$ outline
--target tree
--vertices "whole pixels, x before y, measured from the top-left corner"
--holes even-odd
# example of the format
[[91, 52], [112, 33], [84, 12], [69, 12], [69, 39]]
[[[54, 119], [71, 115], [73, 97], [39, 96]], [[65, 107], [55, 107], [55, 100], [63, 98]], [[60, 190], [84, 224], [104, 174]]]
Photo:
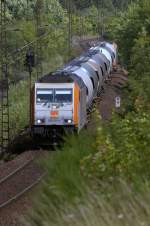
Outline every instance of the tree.
[[136, 3], [132, 3], [128, 9], [126, 13], [121, 13], [116, 19], [112, 21], [108, 28], [111, 38], [115, 39], [119, 45], [119, 48], [122, 53], [122, 55], [126, 64], [130, 64], [130, 58], [132, 53], [132, 49], [134, 46], [138, 37], [143, 31], [143, 30], [148, 34], [150, 34], [150, 16], [149, 18], [150, 13], [150, 9], [149, 0], [143, 0]]

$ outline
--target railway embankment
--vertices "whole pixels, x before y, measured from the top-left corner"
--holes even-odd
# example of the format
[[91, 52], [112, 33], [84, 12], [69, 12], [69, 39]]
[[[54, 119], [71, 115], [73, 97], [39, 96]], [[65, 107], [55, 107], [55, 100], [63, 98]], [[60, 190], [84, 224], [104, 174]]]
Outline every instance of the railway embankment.
[[128, 81], [128, 72], [122, 68], [120, 67], [122, 66], [118, 65], [117, 70], [113, 71], [111, 75], [111, 79], [106, 82], [104, 86], [104, 88], [105, 92], [102, 95], [101, 100], [99, 104], [100, 115], [104, 121], [110, 120], [113, 112], [115, 111], [117, 112], [122, 107], [123, 103], [123, 94], [122, 89], [127, 85]]
[[39, 166], [38, 162], [41, 157], [44, 158], [44, 156], [47, 153], [43, 151], [39, 151], [33, 150], [35, 151], [31, 151], [25, 152], [20, 155], [11, 161], [0, 165], [0, 172], [1, 170], [0, 177], [0, 225], [7, 225], [18, 226], [21, 224], [19, 220], [21, 214], [28, 210], [32, 203], [31, 198], [31, 194], [37, 186], [42, 180], [46, 174], [44, 170]]

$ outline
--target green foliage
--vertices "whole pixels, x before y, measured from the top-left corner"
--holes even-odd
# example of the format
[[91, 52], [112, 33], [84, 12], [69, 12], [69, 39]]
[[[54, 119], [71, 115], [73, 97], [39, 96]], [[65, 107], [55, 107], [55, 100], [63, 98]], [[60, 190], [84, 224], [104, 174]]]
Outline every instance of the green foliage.
[[[119, 9], [120, 10], [124, 10], [128, 5], [128, 4], [132, 2], [133, 0], [97, 0], [99, 1], [95, 0], [70, 0], [74, 6], [75, 7], [78, 9], [83, 10], [81, 9], [89, 8], [93, 3], [96, 6], [100, 5], [100, 8], [104, 7], [105, 8], [108, 10], [115, 10], [115, 8]], [[60, 0], [60, 1], [64, 6], [66, 2], [65, 0]], [[137, 0], [134, 0], [135, 1]]]
[[[20, 19], [26, 17], [27, 13], [29, 14], [27, 15], [32, 15], [34, 7], [35, 7], [35, 1], [37, 0], [29, 0], [31, 1], [21, 0], [10, 0], [12, 1], [6, 0], [7, 7], [8, 17], [10, 20], [15, 19]], [[28, 1], [28, 5], [27, 4]]]
[[21, 81], [16, 85], [11, 87], [10, 96], [11, 97], [10, 100], [11, 105], [10, 106], [10, 125], [11, 139], [14, 138], [17, 133], [26, 126], [28, 125], [29, 121], [29, 90], [28, 85], [29, 87], [28, 81]]
[[123, 120], [118, 117], [114, 117], [108, 128], [98, 127], [97, 144], [97, 153], [84, 159], [82, 163], [82, 168], [86, 167], [84, 171], [90, 178], [97, 177], [101, 180], [102, 179], [106, 180], [117, 176], [127, 178], [132, 181], [135, 179], [142, 177], [150, 178], [149, 154], [150, 140], [150, 129], [150, 117], [149, 113], [145, 113], [139, 110], [139, 113], [128, 113]]
[[[116, 225], [120, 226], [123, 224], [140, 226], [145, 223], [149, 222], [149, 189], [145, 183], [140, 181], [143, 185], [141, 189], [137, 192], [124, 182], [119, 180], [112, 180], [112, 176], [115, 171], [114, 166], [117, 159], [121, 159], [121, 157], [128, 157], [125, 159], [122, 158], [122, 166], [125, 166], [125, 161], [129, 161], [131, 159], [124, 147], [125, 153], [115, 153], [115, 148], [112, 148], [113, 135], [115, 136], [124, 130], [124, 138], [127, 137], [128, 131], [133, 129], [135, 126], [137, 129], [148, 122], [149, 118], [143, 122], [137, 119], [132, 127], [132, 122], [124, 121], [120, 127], [116, 128], [117, 126], [115, 122], [112, 123], [111, 128], [112, 133], [108, 135], [108, 131], [100, 128], [98, 130], [96, 146], [100, 148], [102, 144], [103, 150], [102, 154], [105, 155], [104, 162], [102, 161], [98, 162], [101, 153], [96, 153], [95, 146], [95, 126], [88, 131], [84, 132], [77, 137], [66, 137], [66, 142], [61, 151], [51, 153], [42, 163], [47, 173], [47, 179], [39, 189], [38, 196], [35, 197], [33, 212], [29, 214], [28, 218], [25, 222], [25, 225], [43, 226], [46, 225], [62, 225], [66, 226], [73, 225], [95, 225]], [[88, 169], [89, 171], [92, 164], [92, 170], [90, 172], [91, 175], [87, 181], [85, 175]], [[143, 128], [136, 133], [140, 134], [135, 139], [137, 143], [138, 138], [143, 132]], [[97, 168], [98, 169], [97, 174], [97, 180], [95, 180], [95, 171], [92, 171]], [[119, 147], [118, 146], [119, 141], [116, 141], [117, 149], [122, 148], [121, 143]], [[108, 169], [104, 170], [100, 170], [105, 165]], [[88, 160], [88, 167], [83, 167]], [[117, 134], [115, 135], [113, 130], [117, 130]], [[147, 127], [149, 130], [149, 121], [148, 123]], [[123, 143], [127, 146], [127, 141]], [[107, 170], [110, 174], [105, 174]], [[98, 187], [95, 185], [98, 181]], [[132, 148], [133, 147], [129, 147], [131, 152]], [[131, 142], [133, 138], [129, 138]]]
[[145, 34], [141, 35], [139, 35], [141, 36], [137, 39], [135, 44], [132, 50], [131, 61], [131, 67], [132, 67], [135, 78], [138, 79], [142, 80], [144, 76], [143, 75], [149, 74], [150, 68], [150, 63], [149, 65], [150, 59], [150, 37]]
[[[104, 125], [97, 122], [94, 126], [97, 130], [96, 136], [92, 136], [92, 132], [82, 134], [78, 137], [73, 137], [67, 141], [63, 148], [63, 152], [56, 153], [44, 162], [45, 168], [48, 172], [47, 180], [41, 188], [39, 202], [37, 200], [34, 213], [30, 218], [31, 225], [62, 225], [66, 226], [70, 225], [74, 226], [87, 225], [110, 225], [114, 226], [129, 225], [138, 226], [145, 225], [149, 225], [149, 200], [150, 158], [150, 107], [149, 103], [150, 93], [149, 89], [150, 79], [149, 74], [150, 68], [149, 64], [150, 58], [150, 41], [149, 37], [150, 31], [150, 8], [148, 0], [143, 0], [136, 3], [132, 3], [126, 12], [117, 14], [120, 16], [108, 18], [108, 29], [111, 39], [116, 41], [121, 52], [121, 56], [125, 64], [129, 66], [129, 70], [130, 74], [128, 90], [126, 92], [126, 100], [122, 108], [118, 114], [114, 114], [110, 122]], [[94, 27], [95, 15], [98, 11], [94, 5], [86, 11], [89, 18], [88, 24], [92, 25], [89, 30]], [[120, 3], [124, 8], [126, 1], [112, 1], [116, 6]], [[118, 179], [119, 177], [128, 183], [134, 185], [134, 190], [128, 185]], [[84, 7], [84, 1], [80, 1], [80, 7]]]
[[149, 171], [149, 148], [150, 144], [149, 140], [150, 126], [150, 107], [149, 103], [150, 93], [149, 89], [150, 79], [149, 74], [150, 68], [149, 64], [150, 58], [150, 40], [149, 36], [150, 32], [149, 21], [149, 17], [150, 7], [147, 0], [143, 0], [139, 2], [132, 4], [127, 11], [128, 12], [123, 13], [121, 18], [117, 17], [112, 21], [109, 27], [110, 31], [119, 44], [119, 52], [121, 48], [122, 57], [125, 63], [130, 65], [129, 68], [129, 89], [124, 94], [125, 98], [124, 105], [120, 112], [120, 116], [114, 116], [109, 124], [108, 128], [99, 126], [97, 140], [97, 152], [92, 156], [87, 157], [83, 160], [82, 165], [83, 172], [92, 180], [95, 175], [95, 178], [107, 180], [108, 178], [112, 179], [114, 177], [123, 177], [129, 180], [135, 181], [141, 177], [146, 177], [148, 181], [150, 176]]
[[150, 110], [149, 102], [150, 94], [149, 86], [150, 80], [149, 74], [150, 68], [149, 62], [150, 60], [150, 40], [149, 36], [144, 29], [139, 35], [135, 41], [135, 44], [132, 49], [130, 60], [130, 77], [131, 77], [130, 81], [130, 85], [132, 88], [132, 93], [130, 93], [134, 99], [135, 105], [138, 109], [138, 107], [143, 107], [143, 110]]
[[119, 48], [122, 53], [123, 58], [125, 63], [130, 63], [130, 59], [132, 51], [133, 46], [134, 46], [139, 35], [143, 33], [143, 31], [147, 34], [149, 34], [150, 30], [150, 19], [149, 17], [150, 13], [149, 0], [143, 0], [136, 3], [131, 4], [127, 11], [127, 12], [122, 13], [114, 20], [113, 20], [108, 29], [109, 29], [110, 33], [110, 37], [112, 37], [116, 40], [119, 45]]

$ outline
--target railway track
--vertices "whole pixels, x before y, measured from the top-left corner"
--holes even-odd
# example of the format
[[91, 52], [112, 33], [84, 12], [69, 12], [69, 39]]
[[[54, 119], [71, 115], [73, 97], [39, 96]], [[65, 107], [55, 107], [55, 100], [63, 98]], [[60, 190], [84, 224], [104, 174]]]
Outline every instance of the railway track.
[[33, 156], [21, 165], [8, 174], [0, 180], [0, 209], [6, 207], [16, 201], [26, 193], [32, 189], [34, 187], [42, 180], [46, 173], [35, 163], [35, 160], [38, 158], [35, 156]]

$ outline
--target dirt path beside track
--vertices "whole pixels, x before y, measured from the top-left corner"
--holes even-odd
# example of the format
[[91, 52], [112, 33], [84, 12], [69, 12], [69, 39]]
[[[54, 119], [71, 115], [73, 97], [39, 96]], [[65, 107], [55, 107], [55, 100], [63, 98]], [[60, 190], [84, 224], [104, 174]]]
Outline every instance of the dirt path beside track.
[[122, 89], [126, 84], [128, 80], [128, 76], [127, 72], [120, 68], [120, 66], [118, 66], [117, 71], [114, 71], [111, 76], [111, 80], [107, 81], [108, 82], [104, 85], [104, 89], [105, 91], [103, 95], [102, 93], [102, 98], [99, 105], [100, 114], [101, 114], [103, 120], [110, 120], [112, 115], [113, 110], [114, 110], [118, 111], [119, 109], [120, 108], [116, 108], [116, 97], [120, 97], [121, 101], [120, 103], [122, 106]]

